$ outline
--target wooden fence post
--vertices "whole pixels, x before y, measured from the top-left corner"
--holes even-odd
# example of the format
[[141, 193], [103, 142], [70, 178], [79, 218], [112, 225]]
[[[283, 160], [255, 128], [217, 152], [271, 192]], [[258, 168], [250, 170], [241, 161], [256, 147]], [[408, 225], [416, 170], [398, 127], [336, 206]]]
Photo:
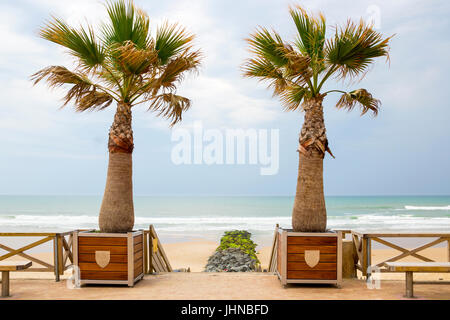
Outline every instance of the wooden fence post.
[[60, 281], [59, 267], [58, 254], [58, 239], [57, 235], [55, 235], [53, 240], [54, 258], [54, 267], [55, 281], [58, 282]]
[[361, 263], [362, 269], [362, 276], [367, 277], [367, 240], [365, 236], [362, 236], [360, 239], [362, 247], [362, 259]]
[[367, 249], [366, 252], [366, 259], [367, 263], [366, 268], [370, 268], [370, 271], [367, 272], [370, 277], [372, 273], [371, 266], [371, 241], [370, 237], [367, 237], [366, 242]]
[[148, 256], [149, 270], [148, 268], [149, 273], [152, 273], [153, 271], [153, 263], [152, 259], [153, 251], [153, 241], [152, 237], [151, 228], [149, 225], [148, 239], [149, 243], [148, 246]]
[[450, 239], [448, 239], [447, 242], [447, 250], [448, 258], [448, 262], [450, 262]]
[[143, 251], [144, 269], [144, 274], [148, 274], [148, 255], [147, 251], [148, 249], [147, 234], [146, 230], [144, 230], [143, 235]]
[[358, 258], [358, 256], [356, 252], [356, 248], [352, 240], [347, 240], [343, 239], [342, 242], [342, 277], [345, 278], [356, 278], [357, 276], [357, 272], [356, 265]]
[[63, 236], [60, 234], [57, 235], [58, 253], [58, 264], [59, 274], [62, 275], [64, 274], [64, 268], [63, 249]]

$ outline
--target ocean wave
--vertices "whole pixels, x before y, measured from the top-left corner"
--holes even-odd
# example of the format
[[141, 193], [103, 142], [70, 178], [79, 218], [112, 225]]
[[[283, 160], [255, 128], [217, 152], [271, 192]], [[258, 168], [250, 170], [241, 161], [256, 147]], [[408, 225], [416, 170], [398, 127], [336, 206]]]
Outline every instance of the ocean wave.
[[[167, 234], [172, 233], [216, 233], [234, 229], [244, 229], [253, 232], [273, 232], [276, 224], [289, 228], [291, 224], [291, 216], [251, 217], [220, 216], [202, 217], [148, 217], [136, 216], [135, 221], [135, 229], [147, 229], [151, 223], [161, 231]], [[421, 217], [408, 214], [391, 215], [375, 214], [355, 214], [351, 215], [328, 215], [328, 228], [351, 229], [388, 230], [402, 229], [407, 230], [450, 230], [450, 217]], [[98, 217], [87, 215], [18, 215], [14, 216], [8, 215], [0, 216], [0, 228], [4, 232], [11, 230], [30, 232], [37, 229], [42, 230], [58, 230], [65, 231], [79, 229], [89, 229], [98, 227]]]
[[444, 206], [417, 206], [405, 205], [404, 208], [399, 210], [428, 210], [432, 211], [437, 210], [450, 210], [450, 205]]

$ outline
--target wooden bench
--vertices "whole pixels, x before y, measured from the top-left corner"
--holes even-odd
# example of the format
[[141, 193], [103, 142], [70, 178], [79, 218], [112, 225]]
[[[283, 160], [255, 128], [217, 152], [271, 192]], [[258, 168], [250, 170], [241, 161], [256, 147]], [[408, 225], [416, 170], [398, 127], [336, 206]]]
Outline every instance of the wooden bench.
[[413, 272], [439, 273], [450, 272], [450, 262], [386, 262], [385, 265], [389, 272], [406, 272], [406, 297], [410, 298], [414, 298], [413, 291]]
[[29, 268], [32, 264], [32, 262], [26, 261], [0, 261], [0, 270], [2, 273], [2, 288], [1, 297], [8, 297], [9, 295], [9, 288], [10, 290], [9, 281], [10, 277], [9, 276], [9, 272], [12, 271], [16, 271], [23, 270]]

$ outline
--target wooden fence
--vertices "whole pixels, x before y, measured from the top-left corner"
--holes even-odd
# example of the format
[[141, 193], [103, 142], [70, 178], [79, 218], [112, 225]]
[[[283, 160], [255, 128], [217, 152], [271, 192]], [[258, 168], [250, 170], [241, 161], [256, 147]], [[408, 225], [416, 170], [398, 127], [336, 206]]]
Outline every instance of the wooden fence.
[[[66, 270], [73, 264], [72, 245], [72, 231], [59, 233], [0, 233], [0, 237], [16, 237], [39, 238], [38, 240], [30, 243], [18, 249], [15, 249], [0, 243], [0, 248], [8, 252], [0, 256], [0, 261], [16, 256], [19, 256], [27, 259], [39, 265], [38, 267], [32, 267], [20, 272], [53, 272], [55, 275], [55, 280], [59, 282], [60, 275], [63, 275], [65, 270]], [[26, 251], [44, 244], [52, 241], [53, 255], [53, 264], [49, 263], [25, 253]]]
[[155, 272], [172, 272], [173, 270], [163, 248], [154, 228], [153, 225], [149, 225], [149, 230], [144, 230], [144, 273], [147, 274]]
[[[402, 233], [396, 232], [386, 233], [374, 233], [376, 232], [367, 233], [349, 230], [334, 230], [342, 232], [342, 239], [345, 239], [345, 235], [351, 234], [353, 245], [358, 257], [355, 267], [360, 271], [364, 277], [370, 276], [372, 270], [382, 272], [389, 272], [385, 266], [385, 262], [394, 262], [409, 257], [414, 257], [427, 262], [437, 262], [418, 253], [443, 242], [447, 243], [448, 260], [450, 263], [450, 232], [436, 233]], [[398, 250], [400, 254], [372, 265], [372, 245], [375, 241], [392, 249]], [[404, 248], [385, 239], [387, 238], [394, 238], [398, 239], [403, 238], [432, 238], [428, 242], [413, 249]], [[279, 226], [277, 223], [275, 230], [275, 234], [273, 240], [272, 249], [268, 269], [269, 272], [275, 272], [277, 267], [277, 243], [278, 239], [277, 234]]]
[[168, 259], [166, 254], [160, 241], [153, 225], [150, 225], [148, 230], [144, 230], [140, 229], [140, 231], [143, 231], [144, 238], [143, 247], [144, 273], [146, 274], [162, 272], [172, 272], [173, 270]]
[[[356, 268], [361, 271], [363, 276], [370, 276], [372, 270], [376, 270], [380, 272], [389, 272], [385, 266], [385, 262], [392, 262], [409, 257], [414, 257], [426, 262], [435, 262], [435, 261], [420, 254], [419, 252], [443, 242], [447, 242], [448, 261], [450, 261], [450, 232], [438, 233], [397, 233], [393, 232], [389, 233], [368, 233], [352, 231], [352, 238], [358, 257], [358, 263], [356, 264]], [[372, 265], [372, 242], [377, 242], [393, 249], [398, 250], [401, 254]], [[413, 249], [408, 249], [395, 244], [390, 241], [386, 240], [386, 238], [394, 238], [398, 239], [403, 238], [432, 238], [428, 242]]]

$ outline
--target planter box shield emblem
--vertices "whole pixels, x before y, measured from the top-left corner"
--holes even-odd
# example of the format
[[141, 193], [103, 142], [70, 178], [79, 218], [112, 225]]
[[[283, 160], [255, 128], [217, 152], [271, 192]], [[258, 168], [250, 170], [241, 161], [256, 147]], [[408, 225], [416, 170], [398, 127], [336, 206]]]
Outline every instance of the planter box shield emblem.
[[110, 251], [96, 251], [95, 254], [95, 259], [97, 264], [100, 268], [104, 268], [109, 265], [110, 259]]
[[319, 263], [320, 259], [320, 250], [306, 250], [304, 251], [305, 257], [305, 261], [307, 265], [311, 268], [313, 268]]

